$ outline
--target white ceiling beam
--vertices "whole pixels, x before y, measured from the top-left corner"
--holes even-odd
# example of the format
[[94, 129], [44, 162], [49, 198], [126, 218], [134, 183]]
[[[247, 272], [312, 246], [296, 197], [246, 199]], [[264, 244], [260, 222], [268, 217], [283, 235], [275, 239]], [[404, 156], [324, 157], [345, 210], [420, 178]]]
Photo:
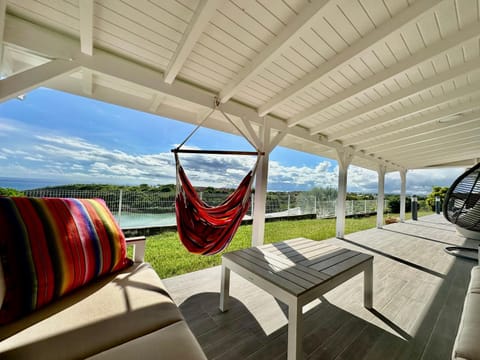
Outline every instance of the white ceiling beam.
[[438, 124], [430, 124], [426, 127], [421, 127], [421, 130], [408, 136], [397, 137], [393, 137], [389, 140], [380, 139], [382, 140], [378, 141], [384, 144], [377, 146], [373, 146], [366, 148], [371, 152], [382, 152], [382, 149], [388, 148], [388, 151], [393, 151], [400, 150], [406, 147], [416, 146], [425, 143], [430, 143], [435, 140], [441, 141], [445, 143], [456, 137], [465, 135], [465, 133], [472, 132], [472, 129], [478, 130], [480, 123], [476, 123], [480, 117], [478, 112], [468, 120], [460, 124], [445, 126], [449, 124], [443, 124], [439, 129]]
[[[339, 139], [344, 139], [350, 137], [354, 137], [356, 133], [364, 131], [375, 127], [379, 125], [384, 124], [410, 116], [417, 114], [422, 112], [467, 96], [471, 96], [480, 93], [480, 84], [476, 83], [461, 88], [455, 91], [450, 92], [444, 95], [427, 100], [406, 108], [385, 114], [375, 118], [366, 120], [356, 125], [349, 126], [347, 129], [331, 133], [327, 138], [332, 141]], [[447, 116], [462, 112], [469, 111], [468, 104], [460, 104], [460, 105], [445, 109], [440, 112], [441, 116]], [[372, 133], [374, 133], [375, 129], [372, 129]], [[343, 140], [347, 142], [349, 140]]]
[[[435, 122], [439, 119], [444, 118], [459, 113], [475, 109], [480, 107], [480, 103], [477, 101], [475, 102], [470, 102], [443, 109], [439, 111], [427, 114], [420, 118], [414, 117], [399, 121], [386, 127], [368, 132], [364, 137], [357, 136], [357, 137], [349, 141], [345, 141], [353, 144], [363, 146], [367, 143], [371, 142], [369, 139], [377, 138], [386, 135], [392, 135], [398, 131], [404, 131], [411, 128], [420, 128], [421, 125]], [[469, 114], [463, 119], [458, 119], [457, 124], [470, 120], [469, 119], [473, 116]]]
[[[295, 125], [308, 118], [333, 107], [346, 100], [354, 97], [361, 93], [373, 88], [413, 67], [421, 64], [452, 49], [460, 46], [467, 41], [478, 36], [480, 32], [480, 23], [476, 22], [427, 47], [408, 57], [404, 60], [393, 65], [354, 85], [324, 101], [311, 107], [289, 119], [289, 126]], [[325, 129], [331, 126], [337, 125], [338, 121], [332, 120], [324, 124]]]
[[219, 98], [222, 103], [227, 102], [238, 90], [242, 86], [256, 75], [263, 70], [265, 66], [280, 55], [284, 50], [290, 46], [290, 40], [299, 36], [302, 31], [310, 27], [325, 6], [329, 0], [316, 0], [307, 3], [299, 15], [296, 16], [256, 57], [235, 76], [233, 80], [222, 89], [219, 94]]
[[440, 151], [445, 149], [448, 150], [448, 146], [461, 144], [465, 145], [470, 144], [478, 145], [479, 134], [478, 131], [467, 133], [463, 132], [456, 135], [457, 136], [462, 135], [461, 141], [455, 144], [448, 144], [443, 137], [431, 139], [431, 141], [427, 141], [420, 144], [415, 144], [415, 147], [411, 146], [414, 145], [406, 146], [394, 150], [389, 148], [388, 150], [376, 153], [378, 156], [387, 157], [387, 158], [393, 155], [397, 158], [401, 158], [401, 156], [413, 156], [422, 155], [428, 151]]
[[155, 113], [157, 112], [160, 105], [162, 105], [165, 100], [166, 96], [162, 94], [155, 94], [150, 105], [149, 106], [149, 111], [153, 113]]
[[79, 0], [80, 26], [80, 44], [81, 52], [87, 55], [93, 55], [93, 24], [94, 4], [94, 0]]
[[339, 116], [318, 126], [311, 129], [311, 133], [315, 134], [319, 133], [325, 129], [334, 125], [351, 120], [355, 118], [372, 112], [393, 104], [402, 100], [418, 94], [455, 78], [469, 73], [480, 68], [480, 62], [475, 58], [458, 66], [438, 74], [420, 82], [391, 94], [383, 97], [377, 101], [375, 101]]
[[396, 158], [400, 162], [414, 158], [420, 160], [425, 159], [429, 159], [441, 157], [446, 153], [457, 153], [461, 154], [462, 152], [458, 150], [468, 149], [465, 151], [469, 154], [476, 150], [477, 150], [477, 155], [480, 150], [480, 146], [479, 141], [471, 140], [464, 143], [459, 143], [440, 146], [431, 149], [423, 150], [420, 152], [415, 153], [414, 151], [397, 155]]
[[449, 164], [457, 162], [463, 162], [467, 163], [471, 165], [473, 163], [473, 159], [478, 155], [479, 149], [475, 149], [471, 151], [467, 151], [460, 153], [454, 153], [447, 155], [442, 152], [438, 153], [436, 156], [416, 157], [413, 159], [406, 159], [409, 163], [409, 169], [413, 169], [432, 168], [443, 166], [448, 166], [445, 164]]
[[[4, 60], [3, 58], [4, 48], [3, 42], [4, 38], [5, 20], [6, 16], [6, 4], [7, 0], [0, 0], [0, 70], [2, 69], [2, 65]], [[0, 74], [0, 78], [1, 76], [3, 74]]]
[[79, 69], [79, 65], [73, 61], [57, 60], [53, 60], [37, 67], [35, 67], [11, 76], [0, 81], [0, 103], [23, 94], [31, 90], [40, 86], [46, 82], [57, 77], [64, 76]]
[[386, 147], [394, 149], [405, 146], [409, 146], [429, 140], [437, 137], [441, 138], [447, 135], [456, 136], [457, 133], [461, 133], [465, 131], [471, 131], [477, 128], [479, 124], [477, 122], [480, 117], [479, 111], [469, 115], [460, 122], [442, 124], [441, 128], [435, 123], [431, 123], [426, 126], [419, 126], [416, 132], [413, 132], [409, 135], [404, 135], [400, 137], [395, 133], [380, 139], [370, 139], [368, 144], [363, 144], [362, 148], [368, 149], [368, 152], [379, 152]]
[[171, 84], [175, 79], [199, 38], [202, 35], [205, 28], [209, 23], [210, 19], [215, 15], [217, 9], [225, 0], [200, 0], [192, 19], [190, 21], [174, 54], [169, 63], [164, 75], [164, 80], [167, 84]]
[[[75, 63], [94, 72], [107, 75], [139, 85], [154, 92], [158, 92], [184, 100], [207, 108], [211, 107], [215, 94], [204, 89], [178, 79], [170, 85], [163, 82], [163, 76], [160, 72], [96, 48], [93, 56], [87, 56], [79, 52], [79, 42], [69, 37], [9, 15], [7, 21], [6, 41], [19, 47], [28, 49], [33, 52], [41, 54], [47, 54], [51, 57], [69, 57], [75, 59]], [[302, 127], [288, 128], [285, 120], [271, 116], [267, 116], [273, 129], [280, 131], [284, 131], [289, 135], [299, 138], [308, 143], [323, 145], [333, 149], [342, 148], [342, 144], [335, 142], [330, 142], [316, 135], [311, 135], [308, 130]], [[222, 110], [230, 115], [245, 118], [259, 126], [263, 126], [265, 117], [258, 117], [257, 110], [232, 100], [222, 104]], [[369, 156], [361, 152], [355, 152], [356, 157], [368, 160], [372, 165], [371, 169], [375, 169], [377, 164], [385, 164], [390, 169], [398, 167], [395, 163]], [[95, 91], [95, 98], [100, 98], [98, 87]], [[137, 108], [131, 104], [131, 108]]]
[[94, 74], [89, 70], [84, 68], [83, 70], [82, 68], [82, 89], [84, 94], [88, 96], [92, 96], [94, 89], [93, 91]]
[[[290, 98], [295, 96], [301, 92], [307, 87], [325, 78], [332, 72], [350, 62], [354, 57], [361, 56], [367, 52], [369, 52], [371, 47], [382, 41], [389, 35], [399, 30], [411, 22], [415, 21], [427, 11], [431, 11], [441, 0], [429, 0], [427, 1], [419, 1], [408, 7], [402, 12], [394, 16], [393, 18], [386, 21], [378, 27], [338, 54], [324, 63], [301, 79], [283, 90], [266, 103], [258, 108], [258, 112], [260, 116], [264, 116]], [[291, 126], [295, 125], [303, 119], [299, 118], [288, 123]], [[326, 103], [321, 103], [322, 106], [314, 106], [319, 108], [326, 107]]]
[[[379, 156], [388, 156], [397, 154], [401, 154], [413, 151], [417, 151], [423, 149], [427, 149], [433, 146], [449, 144], [449, 140], [456, 138], [461, 139], [461, 142], [471, 137], [475, 137], [478, 139], [480, 132], [480, 128], [472, 130], [470, 122], [470, 129], [461, 128], [439, 129], [441, 131], [435, 132], [435, 136], [431, 136], [432, 132], [421, 134], [423, 137], [414, 138], [410, 139], [410, 143], [396, 144], [384, 147], [375, 152]], [[452, 138], [448, 138], [449, 134]]]

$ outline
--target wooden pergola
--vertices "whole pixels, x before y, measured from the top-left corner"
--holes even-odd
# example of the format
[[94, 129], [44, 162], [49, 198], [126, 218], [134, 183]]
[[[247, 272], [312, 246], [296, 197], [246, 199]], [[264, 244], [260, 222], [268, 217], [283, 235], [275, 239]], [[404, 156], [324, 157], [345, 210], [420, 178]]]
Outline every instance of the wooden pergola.
[[348, 168], [351, 164], [378, 171], [378, 226], [382, 226], [383, 198], [385, 173], [399, 171], [401, 178], [401, 218], [404, 219], [407, 170], [451, 166], [469, 166], [477, 162], [480, 151], [480, 9], [479, 0], [394, 0], [311, 1], [183, 0], [142, 1], [67, 0], [51, 1], [29, 0], [0, 0], [0, 101], [12, 99], [38, 87], [43, 86], [195, 124], [218, 101], [222, 110], [237, 123], [235, 127], [215, 112], [205, 126], [237, 135], [239, 126], [248, 140], [266, 153], [257, 174], [252, 245], [261, 244], [263, 240], [269, 153], [278, 145], [337, 160], [339, 165], [337, 217], [337, 237], [344, 237], [345, 202]]

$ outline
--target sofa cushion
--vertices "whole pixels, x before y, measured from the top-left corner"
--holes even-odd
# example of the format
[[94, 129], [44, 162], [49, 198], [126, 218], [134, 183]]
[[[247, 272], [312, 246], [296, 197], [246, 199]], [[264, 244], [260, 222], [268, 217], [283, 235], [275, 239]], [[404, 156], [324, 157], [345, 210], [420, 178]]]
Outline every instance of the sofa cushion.
[[131, 264], [126, 255], [126, 246], [124, 236], [104, 202], [99, 199], [71, 199], [49, 198], [7, 197], [0, 197], [0, 255], [5, 281], [6, 293], [0, 312], [0, 324], [5, 324], [41, 307], [102, 275], [117, 271]]
[[76, 359], [88, 357], [183, 320], [181, 313], [169, 296], [160, 278], [148, 264], [137, 264], [116, 274], [109, 275], [91, 283], [35, 312], [12, 323], [0, 327], [0, 356], [1, 360], [14, 359]]
[[136, 339], [88, 358], [88, 360], [104, 360], [159, 359], [205, 360], [208, 360], [199, 344], [188, 327], [185, 321], [180, 321], [149, 334]]
[[478, 266], [472, 269], [469, 289], [466, 295], [461, 319], [453, 350], [452, 359], [459, 359], [480, 360], [480, 349], [478, 337], [480, 333], [480, 293], [476, 292], [475, 288], [478, 292], [478, 286], [480, 278], [480, 268]]

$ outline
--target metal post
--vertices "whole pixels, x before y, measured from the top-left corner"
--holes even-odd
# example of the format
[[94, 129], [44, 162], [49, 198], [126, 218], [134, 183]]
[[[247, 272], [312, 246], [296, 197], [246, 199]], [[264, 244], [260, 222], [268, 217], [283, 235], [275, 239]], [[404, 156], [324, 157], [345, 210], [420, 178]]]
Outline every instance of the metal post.
[[411, 203], [412, 213], [412, 220], [418, 220], [418, 216], [417, 209], [418, 211], [417, 196], [413, 194]]
[[119, 226], [121, 222], [122, 206], [123, 196], [123, 191], [124, 190], [120, 189], [119, 194], [118, 212], [118, 222]]
[[288, 193], [287, 208], [287, 216], [289, 216], [290, 212], [290, 193]]
[[435, 210], [436, 214], [440, 214], [440, 198], [441, 197], [437, 196], [435, 198]]

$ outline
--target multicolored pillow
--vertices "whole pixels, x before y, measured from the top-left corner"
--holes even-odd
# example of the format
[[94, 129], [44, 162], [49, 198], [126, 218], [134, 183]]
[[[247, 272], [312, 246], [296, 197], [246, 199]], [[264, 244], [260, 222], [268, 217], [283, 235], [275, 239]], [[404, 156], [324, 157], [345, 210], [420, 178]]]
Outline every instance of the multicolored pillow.
[[122, 269], [130, 265], [131, 261], [126, 256], [126, 244], [124, 235], [103, 200], [98, 199], [5, 197], [0, 197], [0, 259], [3, 270], [6, 290], [4, 299], [0, 309], [0, 324], [8, 323], [41, 307], [102, 275]]

